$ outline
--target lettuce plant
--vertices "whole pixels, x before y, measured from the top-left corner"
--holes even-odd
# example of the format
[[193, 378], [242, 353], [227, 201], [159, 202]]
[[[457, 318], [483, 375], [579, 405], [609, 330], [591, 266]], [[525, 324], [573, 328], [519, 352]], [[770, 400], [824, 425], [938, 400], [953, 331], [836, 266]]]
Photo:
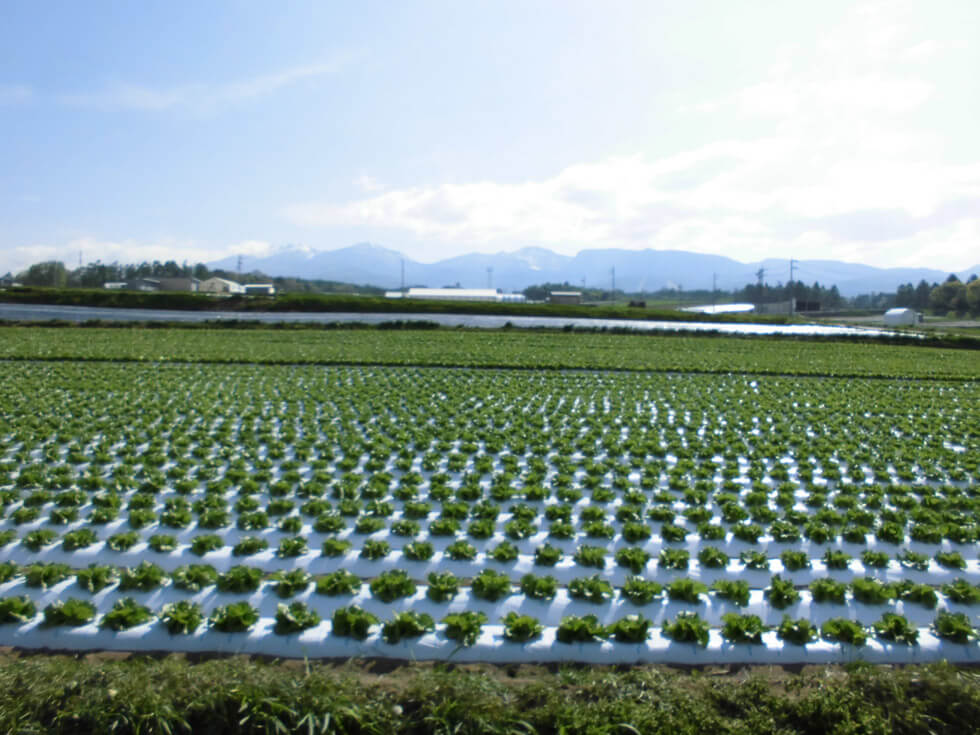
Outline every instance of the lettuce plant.
[[841, 617], [837, 617], [826, 621], [821, 627], [821, 636], [826, 639], [832, 641], [851, 644], [858, 647], [863, 646], [867, 640], [867, 632], [865, 628], [855, 621]]
[[809, 585], [809, 589], [813, 599], [816, 602], [828, 602], [840, 604], [844, 604], [847, 588], [846, 584], [828, 577], [813, 580]]
[[322, 617], [314, 610], [309, 609], [305, 603], [297, 601], [287, 605], [282, 603], [278, 603], [275, 618], [274, 632], [279, 635], [287, 635], [318, 626]]
[[784, 615], [782, 620], [777, 629], [777, 634], [780, 639], [797, 645], [804, 645], [817, 639], [818, 635], [818, 631], [814, 625], [806, 618], [802, 618], [795, 620], [791, 619], [788, 615]]
[[543, 630], [543, 627], [536, 618], [526, 615], [519, 615], [515, 612], [511, 611], [501, 621], [504, 625], [504, 636], [508, 641], [517, 642], [526, 642], [540, 637]]
[[40, 551], [43, 547], [51, 545], [57, 539], [57, 534], [53, 531], [49, 529], [38, 529], [30, 532], [22, 538], [21, 543], [24, 547], [32, 551], [36, 552]]
[[298, 568], [288, 570], [280, 571], [273, 574], [271, 578], [274, 583], [274, 588], [278, 597], [285, 598], [291, 597], [307, 589], [311, 584], [313, 579], [311, 574], [304, 569]]
[[495, 572], [492, 570], [484, 570], [471, 581], [471, 590], [473, 595], [478, 598], [491, 601], [495, 601], [511, 594], [511, 583], [509, 577], [505, 574]]
[[750, 596], [750, 591], [748, 583], [744, 580], [719, 579], [712, 584], [711, 589], [720, 598], [728, 600], [734, 604], [741, 607], [748, 605]]
[[522, 593], [527, 597], [533, 599], [553, 599], [557, 592], [558, 584], [556, 579], [551, 576], [538, 577], [532, 574], [525, 574], [520, 581], [520, 588]]
[[702, 601], [702, 596], [708, 592], [708, 587], [704, 584], [698, 581], [687, 578], [679, 578], [672, 581], [667, 587], [667, 593], [670, 599], [680, 601], [696, 604]]
[[791, 581], [783, 578], [779, 575], [774, 575], [771, 579], [769, 587], [765, 590], [764, 595], [772, 607], [779, 609], [783, 609], [798, 602], [801, 596]]
[[384, 602], [389, 603], [400, 598], [412, 596], [416, 590], [416, 585], [405, 571], [398, 569], [383, 572], [370, 581], [370, 588], [373, 595]]
[[690, 552], [685, 549], [666, 548], [661, 550], [658, 560], [658, 564], [661, 568], [668, 569], [684, 570], [688, 569], [690, 558]]
[[538, 546], [535, 550], [535, 564], [541, 566], [554, 566], [561, 560], [562, 556], [561, 550], [546, 543], [544, 546]]
[[622, 589], [622, 594], [634, 604], [639, 605], [649, 604], [655, 598], [660, 595], [663, 589], [662, 585], [655, 581], [645, 579], [631, 574], [626, 580]]
[[0, 599], [0, 624], [24, 623], [32, 619], [36, 615], [37, 611], [35, 604], [27, 595], [13, 596]]
[[459, 587], [459, 579], [449, 572], [443, 572], [439, 573], [433, 572], [427, 576], [428, 586], [427, 584], [426, 594], [429, 599], [436, 602], [444, 602], [452, 599], [458, 593]]
[[360, 554], [361, 557], [370, 560], [377, 560], [383, 558], [389, 554], [392, 549], [387, 541], [373, 539], [369, 539], [363, 543]]
[[134, 531], [113, 534], [107, 540], [106, 545], [110, 550], [120, 552], [127, 551], [138, 543], [140, 539], [139, 534]]
[[606, 564], [606, 550], [601, 547], [587, 545], [583, 545], [577, 548], [573, 558], [575, 562], [581, 566], [604, 569]]
[[144, 605], [138, 604], [130, 596], [118, 600], [114, 603], [112, 609], [103, 616], [99, 624], [100, 627], [116, 631], [128, 629], [148, 622], [153, 617], [150, 609]]
[[149, 548], [159, 553], [169, 553], [173, 551], [177, 548], [178, 544], [176, 537], [172, 535], [158, 534], [150, 537], [148, 541]]
[[955, 643], [965, 644], [977, 639], [977, 631], [972, 625], [967, 615], [963, 613], [953, 613], [941, 611], [935, 619], [932, 627], [937, 636]]
[[217, 587], [220, 592], [242, 594], [257, 590], [263, 577], [262, 569], [241, 565], [232, 566], [227, 572], [218, 574]]
[[613, 596], [613, 589], [610, 583], [600, 578], [598, 573], [589, 577], [573, 579], [568, 586], [569, 595], [573, 598], [585, 600], [597, 604], [604, 602]]
[[85, 568], [75, 571], [76, 583], [81, 587], [91, 593], [96, 593], [116, 582], [119, 577], [119, 572], [116, 567], [108, 565], [98, 565], [92, 564]]
[[676, 642], [684, 642], [697, 643], [703, 647], [707, 646], [709, 639], [709, 624], [696, 613], [690, 612], [680, 612], [674, 620], [665, 622], [663, 628], [663, 634]]
[[258, 611], [246, 601], [243, 601], [216, 607], [209, 617], [208, 622], [210, 627], [221, 632], [230, 633], [246, 632], [258, 622], [259, 618]]
[[255, 554], [268, 549], [268, 541], [262, 538], [253, 536], [245, 536], [232, 549], [233, 556], [247, 556]]
[[339, 539], [331, 537], [324, 540], [322, 544], [321, 552], [324, 557], [337, 557], [343, 555], [352, 548], [352, 544], [349, 540], [343, 539]]
[[416, 638], [434, 630], [435, 624], [433, 619], [429, 614], [412, 611], [401, 611], [391, 620], [383, 624], [381, 634], [384, 641], [389, 644], [395, 644], [405, 638]]
[[98, 541], [98, 535], [89, 527], [66, 532], [62, 538], [62, 548], [66, 551], [71, 551], [82, 548], [85, 548], [94, 544]]
[[424, 541], [411, 541], [402, 548], [402, 552], [406, 559], [417, 561], [426, 561], [432, 558], [435, 552], [434, 546], [430, 542]]
[[45, 608], [43, 625], [48, 627], [57, 626], [81, 626], [93, 620], [96, 613], [96, 608], [92, 603], [75, 598], [55, 601]]
[[727, 613], [722, 616], [723, 624], [721, 632], [723, 638], [733, 643], [751, 643], [758, 644], [762, 643], [762, 634], [769, 629], [757, 615], [741, 615], [733, 613]]
[[449, 639], [456, 640], [462, 646], [469, 647], [476, 643], [480, 635], [483, 625], [487, 620], [487, 616], [482, 612], [467, 611], [448, 615], [441, 620], [446, 626], [445, 634]]
[[509, 542], [504, 541], [491, 550], [489, 556], [495, 561], [501, 563], [509, 563], [517, 560], [519, 556], [519, 549]]
[[904, 616], [889, 612], [885, 612], [880, 620], [873, 624], [873, 628], [877, 636], [885, 640], [908, 645], [915, 645], [918, 640], [918, 631]]
[[810, 568], [810, 560], [808, 554], [801, 550], [786, 550], [781, 553], [780, 560], [784, 568], [788, 571], [796, 571]]
[[359, 591], [361, 587], [361, 579], [357, 576], [345, 570], [339, 570], [323, 576], [316, 580], [316, 593], [330, 596], [351, 595]]
[[600, 624], [597, 617], [592, 614], [582, 616], [567, 616], [562, 619], [556, 631], [556, 640], [565, 644], [600, 642], [609, 636], [605, 627]]
[[941, 589], [942, 593], [953, 602], [964, 604], [975, 604], [980, 603], [980, 587], [972, 585], [965, 579], [959, 578], [953, 582], [943, 585]]
[[447, 546], [445, 552], [448, 557], [453, 560], [457, 560], [470, 561], [476, 558], [477, 550], [473, 545], [461, 540], [457, 540]]

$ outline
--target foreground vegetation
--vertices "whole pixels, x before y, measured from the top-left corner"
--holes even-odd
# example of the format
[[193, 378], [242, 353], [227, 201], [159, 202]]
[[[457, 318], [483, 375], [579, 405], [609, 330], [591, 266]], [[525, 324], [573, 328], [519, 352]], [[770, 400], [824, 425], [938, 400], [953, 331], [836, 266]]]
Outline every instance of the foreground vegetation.
[[856, 376], [932, 379], [971, 379], [980, 377], [979, 341], [964, 339], [954, 348], [882, 341], [741, 337], [710, 335], [611, 333], [599, 332], [575, 333], [538, 330], [474, 330], [433, 328], [418, 332], [419, 323], [391, 323], [389, 327], [410, 326], [414, 329], [339, 328], [325, 329], [279, 327], [253, 328], [72, 327], [0, 326], [0, 359], [291, 364], [318, 364], [610, 370], [736, 373], [851, 377]]
[[742, 675], [708, 675], [657, 669], [568, 668], [555, 671], [523, 667], [503, 670], [408, 666], [380, 677], [350, 665], [287, 665], [236, 658], [191, 663], [178, 658], [113, 660], [89, 660], [64, 656], [9, 658], [0, 663], [0, 731], [12, 733], [240, 733], [568, 733], [870, 733], [962, 733], [974, 731], [980, 716], [980, 692], [976, 673], [941, 665], [900, 669], [853, 667], [847, 670], [816, 670], [795, 674], [766, 669]]

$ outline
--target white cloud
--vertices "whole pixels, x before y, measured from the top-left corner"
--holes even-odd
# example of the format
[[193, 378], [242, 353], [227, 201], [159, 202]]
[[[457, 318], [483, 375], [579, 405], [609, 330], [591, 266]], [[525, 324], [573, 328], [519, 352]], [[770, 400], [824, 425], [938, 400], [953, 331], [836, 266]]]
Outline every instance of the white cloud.
[[274, 73], [259, 75], [246, 79], [220, 84], [188, 84], [165, 88], [137, 84], [123, 83], [112, 85], [100, 90], [64, 94], [57, 96], [60, 102], [67, 105], [108, 109], [124, 109], [144, 111], [158, 111], [172, 109], [187, 109], [194, 112], [203, 112], [266, 95], [303, 81], [337, 73], [354, 59], [353, 55], [342, 55], [331, 61], [295, 67]]
[[[548, 178], [515, 184], [479, 182], [391, 190], [343, 203], [301, 203], [286, 207], [285, 216], [295, 224], [313, 227], [374, 228], [400, 231], [431, 241], [493, 247], [532, 242], [572, 253], [584, 247], [671, 248], [732, 254], [743, 260], [789, 254], [802, 258], [825, 257], [830, 246], [845, 260], [864, 260], [885, 265], [909, 261], [925, 265], [938, 251], [953, 264], [967, 265], [971, 256], [955, 226], [980, 223], [980, 164], [952, 164], [926, 160], [902, 162], [890, 152], [913, 149], [917, 141], [885, 140], [855, 150], [852, 144], [787, 135], [750, 142], [719, 143], [666, 158], [624, 157], [571, 166]], [[897, 225], [888, 227], [891, 238], [842, 232], [836, 218], [892, 211]], [[946, 203], [965, 201], [975, 205], [951, 209], [946, 221], [922, 223]], [[836, 233], [832, 242], [811, 235], [823, 231]], [[935, 238], [927, 243], [924, 232]]]
[[[570, 165], [546, 177], [515, 183], [472, 181], [376, 191], [365, 186], [353, 200], [295, 202], [282, 211], [291, 223], [307, 227], [399, 233], [424, 244], [423, 260], [457, 252], [461, 244], [485, 250], [537, 243], [569, 254], [586, 247], [671, 248], [726, 254], [745, 260], [764, 257], [835, 258], [885, 265], [973, 266], [979, 241], [970, 234], [980, 228], [980, 161], [948, 154], [949, 144], [940, 131], [918, 122], [951, 95], [942, 68], [933, 65], [965, 50], [962, 41], [924, 37], [913, 18], [916, 5], [862, 3], [846, 13], [840, 24], [806, 45], [781, 45], [765, 75], [714, 99], [689, 100], [674, 107], [678, 115], [726, 132], [717, 138], [667, 155], [626, 155]], [[976, 91], [953, 89], [952, 93], [976, 95]]]

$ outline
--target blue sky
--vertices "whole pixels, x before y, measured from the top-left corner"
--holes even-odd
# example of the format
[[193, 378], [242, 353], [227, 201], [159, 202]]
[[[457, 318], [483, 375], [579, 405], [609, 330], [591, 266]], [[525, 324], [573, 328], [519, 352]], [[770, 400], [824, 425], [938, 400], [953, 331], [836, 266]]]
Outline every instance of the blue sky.
[[486, 2], [6, 2], [0, 15], [0, 273], [46, 259], [207, 261], [234, 254], [259, 257], [291, 244], [324, 251], [370, 240], [426, 262], [471, 251], [498, 252], [536, 244], [569, 254], [592, 247], [657, 248], [719, 253], [745, 261], [767, 257], [830, 258], [888, 266], [927, 266], [959, 271], [980, 261], [980, 84], [979, 2], [935, 2]]

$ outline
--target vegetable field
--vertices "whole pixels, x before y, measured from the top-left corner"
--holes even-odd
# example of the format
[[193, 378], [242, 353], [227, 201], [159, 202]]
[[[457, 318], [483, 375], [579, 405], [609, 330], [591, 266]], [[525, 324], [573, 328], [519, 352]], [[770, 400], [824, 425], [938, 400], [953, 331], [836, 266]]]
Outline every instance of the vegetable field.
[[705, 374], [375, 366], [62, 362], [6, 361], [0, 386], [0, 644], [47, 648], [251, 652], [287, 656], [517, 661], [688, 662], [976, 661], [980, 590], [980, 386], [975, 380], [786, 377], [745, 373]]

